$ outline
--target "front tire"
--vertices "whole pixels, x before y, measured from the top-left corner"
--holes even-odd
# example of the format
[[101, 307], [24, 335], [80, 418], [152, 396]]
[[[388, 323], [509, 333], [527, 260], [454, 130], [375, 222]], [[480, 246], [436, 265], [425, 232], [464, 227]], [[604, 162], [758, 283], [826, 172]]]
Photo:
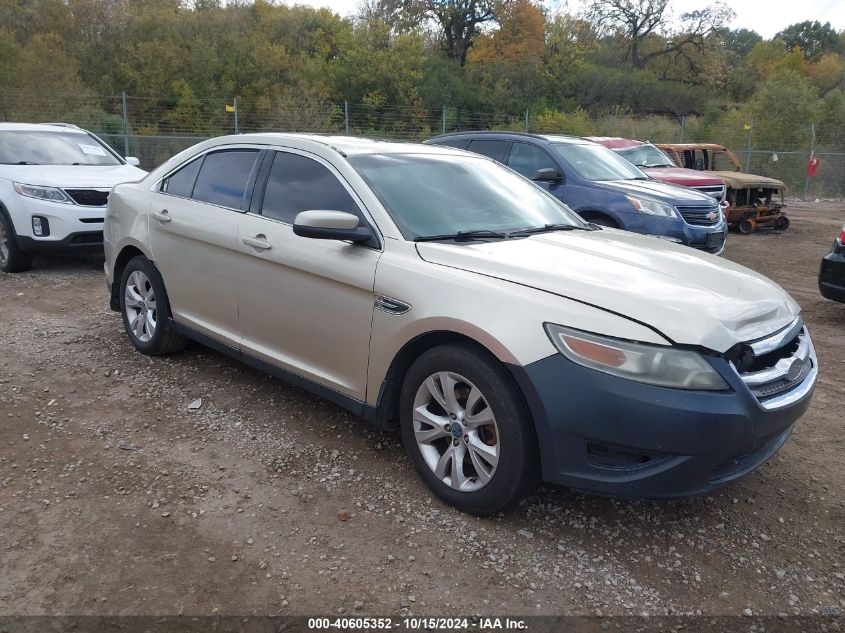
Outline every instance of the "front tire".
[[507, 509], [532, 492], [541, 480], [536, 437], [527, 407], [513, 379], [496, 359], [469, 345], [443, 345], [427, 351], [412, 364], [403, 383], [400, 396], [400, 426], [403, 443], [418, 473], [437, 496], [463, 511], [480, 516], [488, 516]]
[[0, 209], [0, 270], [7, 273], [14, 273], [28, 271], [32, 266], [32, 256], [20, 249], [17, 240], [17, 236], [13, 226], [7, 215]]
[[120, 304], [124, 325], [131, 342], [138, 351], [148, 355], [162, 355], [182, 351], [189, 340], [175, 331], [171, 317], [169, 302], [161, 275], [152, 262], [141, 255], [130, 260], [124, 269], [120, 283]]

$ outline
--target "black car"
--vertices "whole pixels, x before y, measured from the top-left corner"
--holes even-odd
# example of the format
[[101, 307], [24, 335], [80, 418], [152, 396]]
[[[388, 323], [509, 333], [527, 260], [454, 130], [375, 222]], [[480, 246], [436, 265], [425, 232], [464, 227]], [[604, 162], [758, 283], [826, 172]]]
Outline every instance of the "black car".
[[830, 250], [822, 260], [818, 280], [820, 293], [826, 298], [840, 302], [845, 303], [845, 226], [844, 224], [838, 237], [834, 242]]

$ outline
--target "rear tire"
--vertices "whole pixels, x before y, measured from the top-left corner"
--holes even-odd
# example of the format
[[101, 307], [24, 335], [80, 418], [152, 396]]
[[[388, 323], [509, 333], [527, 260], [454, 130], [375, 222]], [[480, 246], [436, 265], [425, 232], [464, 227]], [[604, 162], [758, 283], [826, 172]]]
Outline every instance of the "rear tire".
[[17, 236], [13, 226], [7, 215], [0, 209], [0, 270], [7, 273], [14, 273], [23, 272], [31, 269], [33, 260], [32, 256], [21, 250], [17, 240]]
[[162, 278], [154, 264], [141, 255], [130, 260], [125, 266], [120, 283], [120, 308], [125, 328], [132, 343], [137, 350], [147, 355], [163, 355], [181, 351], [187, 345], [188, 339], [175, 331], [171, 316], [169, 302]]
[[440, 345], [424, 353], [409, 368], [400, 393], [400, 427], [403, 444], [420, 476], [437, 496], [467, 513], [486, 516], [508, 509], [534, 490], [541, 480], [536, 435], [526, 404], [513, 379], [496, 359], [469, 344]]
[[755, 231], [757, 227], [757, 224], [755, 220], [750, 218], [747, 218], [742, 220], [739, 224], [739, 231], [743, 234], [749, 234]]

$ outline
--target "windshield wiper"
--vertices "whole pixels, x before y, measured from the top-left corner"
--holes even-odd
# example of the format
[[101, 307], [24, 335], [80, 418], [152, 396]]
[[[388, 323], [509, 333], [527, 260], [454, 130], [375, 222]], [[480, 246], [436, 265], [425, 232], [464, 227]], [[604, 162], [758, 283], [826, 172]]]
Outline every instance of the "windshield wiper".
[[39, 164], [34, 162], [28, 161], [19, 161], [14, 163], [10, 162], [6, 162], [0, 163], [0, 164], [13, 165], [37, 165]]
[[451, 234], [447, 234], [424, 236], [418, 237], [414, 239], [415, 242], [436, 241], [443, 240], [466, 241], [474, 239], [495, 238], [507, 239], [512, 234], [485, 229], [479, 229], [477, 230], [461, 231]]
[[521, 236], [547, 232], [560, 231], [583, 230], [589, 231], [596, 230], [592, 224], [588, 224], [588, 226], [582, 226], [558, 223], [559, 224], [547, 224], [543, 226], [516, 230], [509, 232], [509, 236]]

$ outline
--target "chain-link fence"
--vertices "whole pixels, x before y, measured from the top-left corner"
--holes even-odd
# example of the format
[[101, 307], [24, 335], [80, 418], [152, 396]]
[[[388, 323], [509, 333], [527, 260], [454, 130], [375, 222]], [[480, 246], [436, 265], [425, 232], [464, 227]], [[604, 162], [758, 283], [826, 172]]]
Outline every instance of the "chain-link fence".
[[[591, 119], [583, 113], [534, 112], [500, 113], [469, 111], [447, 105], [431, 109], [419, 105], [392, 105], [377, 103], [338, 103], [312, 98], [288, 99], [198, 99], [191, 97], [160, 99], [122, 95], [57, 97], [52, 95], [7, 92], [0, 95], [0, 120], [13, 121], [73, 123], [96, 133], [121, 154], [138, 157], [143, 168], [152, 169], [176, 153], [206, 138], [223, 134], [270, 131], [352, 135], [419, 141], [444, 132], [492, 129], [581, 135], [616, 136], [648, 140], [659, 143], [692, 142], [716, 142], [732, 148], [749, 172], [784, 180], [793, 197], [840, 197], [845, 195], [845, 126], [815, 126], [810, 122], [796, 126], [773, 120], [748, 123], [730, 115], [714, 122], [697, 117], [615, 115]], [[815, 177], [807, 177], [807, 162], [813, 152], [820, 161]], [[766, 131], [762, 140], [757, 130]]]

